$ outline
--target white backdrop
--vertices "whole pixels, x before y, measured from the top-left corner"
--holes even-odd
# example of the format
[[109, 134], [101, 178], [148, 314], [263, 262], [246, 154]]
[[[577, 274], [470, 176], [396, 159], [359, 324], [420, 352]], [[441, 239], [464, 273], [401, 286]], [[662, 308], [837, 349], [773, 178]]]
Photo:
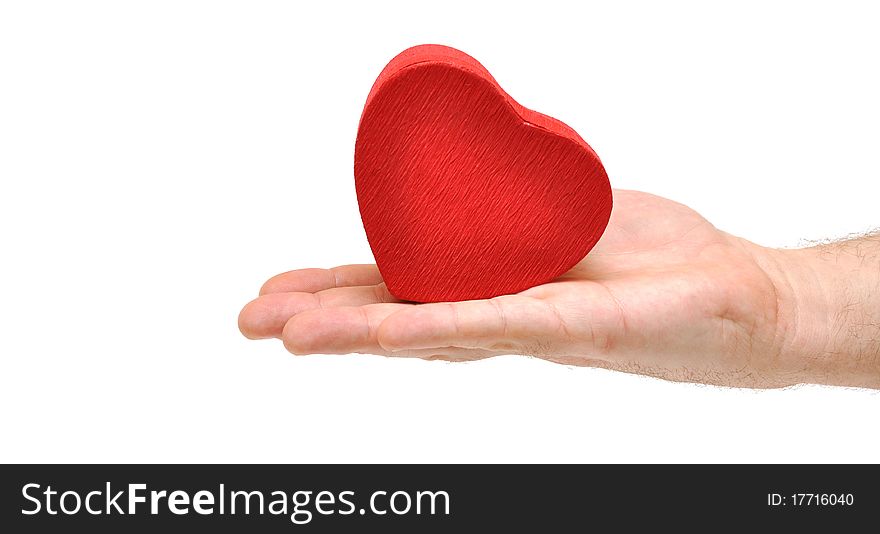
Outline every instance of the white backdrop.
[[733, 3], [725, 8], [694, 4], [449, 2], [352, 3], [349, 7], [295, 2], [8, 2], [0, 6], [0, 175], [2, 372], [0, 461], [25, 462], [485, 462], [880, 461], [880, 395], [875, 392], [811, 386], [761, 392], [681, 384], [512, 356], [464, 364], [359, 356], [290, 356], [277, 341], [249, 342], [237, 332], [236, 315], [267, 277], [287, 269], [372, 261], [358, 213], [352, 175], [354, 135], [368, 89], [387, 61], [407, 46], [430, 42], [458, 47], [480, 60], [516, 100], [573, 126], [601, 156], [615, 187], [650, 191], [691, 205], [720, 228], [768, 246], [796, 246], [804, 240], [837, 237], [880, 225], [880, 88], [878, 15], [863, 4]]

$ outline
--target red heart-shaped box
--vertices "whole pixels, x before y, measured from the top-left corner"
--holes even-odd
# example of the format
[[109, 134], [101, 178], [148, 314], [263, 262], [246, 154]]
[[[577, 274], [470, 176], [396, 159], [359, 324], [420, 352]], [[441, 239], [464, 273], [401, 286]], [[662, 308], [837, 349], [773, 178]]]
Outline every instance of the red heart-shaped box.
[[515, 293], [558, 277], [584, 258], [603, 234], [612, 210], [612, 193], [606, 172], [595, 152], [574, 130], [557, 120], [525, 108], [508, 96], [483, 66], [463, 52], [440, 45], [421, 45], [406, 50], [394, 58], [379, 75], [368, 96], [358, 129], [354, 167], [357, 197], [366, 234], [379, 269], [391, 294], [400, 299], [420, 302], [457, 301]]

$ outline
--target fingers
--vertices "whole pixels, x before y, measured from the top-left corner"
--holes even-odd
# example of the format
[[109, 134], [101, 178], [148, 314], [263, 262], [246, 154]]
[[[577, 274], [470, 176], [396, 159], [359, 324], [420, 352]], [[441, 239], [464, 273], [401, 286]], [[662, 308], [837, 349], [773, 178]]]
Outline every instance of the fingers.
[[379, 326], [384, 319], [393, 313], [414, 305], [397, 303], [384, 303], [361, 306], [349, 306], [308, 310], [291, 317], [285, 325], [281, 336], [286, 348], [294, 354], [320, 353], [325, 354], [345, 354], [354, 352], [385, 353], [384, 349], [379, 346], [376, 337]]
[[299, 292], [267, 293], [247, 304], [239, 315], [239, 328], [245, 336], [251, 339], [261, 339], [281, 336], [284, 326], [291, 317], [308, 310], [346, 306], [360, 306], [370, 304], [394, 302], [398, 301], [388, 291], [384, 284], [379, 285], [332, 288], [315, 293]]
[[375, 304], [357, 307], [344, 307], [312, 310], [293, 316], [284, 327], [282, 339], [286, 348], [293, 354], [338, 354], [361, 353], [400, 357], [411, 357], [435, 360], [460, 361], [476, 360], [499, 354], [489, 350], [471, 350], [458, 347], [440, 347], [418, 350], [389, 351], [378, 344], [376, 336], [380, 324], [388, 316], [414, 304], [391, 304]]
[[418, 305], [393, 310], [382, 323], [376, 334], [377, 342], [387, 350], [423, 349], [452, 346], [470, 349], [515, 352], [533, 352], [530, 348], [541, 340], [565, 338], [566, 332], [560, 316], [549, 302], [518, 295], [512, 295], [483, 300]]
[[[550, 302], [522, 295], [509, 295], [485, 300], [415, 305], [397, 301], [382, 283], [368, 284], [382, 279], [373, 265], [352, 265], [329, 269], [306, 269], [278, 275], [265, 284], [260, 296], [245, 307], [239, 317], [239, 328], [249, 338], [280, 337], [289, 351], [295, 354], [345, 354], [354, 352], [448, 360], [477, 359], [503, 353], [523, 352], [533, 354], [537, 352], [534, 347], [546, 345], [549, 340], [565, 340], [567, 332], [561, 316]], [[300, 291], [284, 291], [295, 288]]]
[[260, 295], [284, 292], [305, 292], [312, 293], [332, 288], [368, 285], [376, 285], [383, 281], [377, 267], [371, 264], [362, 264], [360, 265], [345, 265], [327, 269], [320, 269], [314, 268], [295, 270], [277, 275], [269, 279], [261, 288]]

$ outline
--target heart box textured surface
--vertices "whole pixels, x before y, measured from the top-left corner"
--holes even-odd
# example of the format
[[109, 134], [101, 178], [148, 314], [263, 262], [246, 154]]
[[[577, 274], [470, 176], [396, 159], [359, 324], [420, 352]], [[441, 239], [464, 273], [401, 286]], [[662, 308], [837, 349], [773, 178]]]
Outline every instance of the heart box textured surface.
[[369, 93], [359, 125], [354, 164], [356, 192], [364, 228], [379, 269], [390, 292], [399, 299], [421, 302], [454, 301], [484, 298], [513, 293], [553, 280], [584, 258], [605, 231], [612, 209], [612, 192], [606, 172], [595, 152], [574, 130], [558, 120], [525, 108], [508, 96], [484, 67], [465, 53], [440, 45], [421, 45], [402, 52], [385, 67]]

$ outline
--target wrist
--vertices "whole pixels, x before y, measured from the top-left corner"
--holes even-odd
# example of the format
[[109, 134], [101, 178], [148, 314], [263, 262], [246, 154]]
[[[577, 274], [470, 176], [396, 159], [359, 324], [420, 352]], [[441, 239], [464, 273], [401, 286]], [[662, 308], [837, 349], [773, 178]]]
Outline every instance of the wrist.
[[835, 385], [880, 388], [880, 294], [877, 289], [880, 278], [880, 262], [866, 260], [865, 255], [846, 250], [847, 244], [840, 243], [801, 249], [763, 249], [763, 268], [770, 278], [777, 292], [778, 310], [777, 317], [780, 342], [779, 362], [795, 381]]

